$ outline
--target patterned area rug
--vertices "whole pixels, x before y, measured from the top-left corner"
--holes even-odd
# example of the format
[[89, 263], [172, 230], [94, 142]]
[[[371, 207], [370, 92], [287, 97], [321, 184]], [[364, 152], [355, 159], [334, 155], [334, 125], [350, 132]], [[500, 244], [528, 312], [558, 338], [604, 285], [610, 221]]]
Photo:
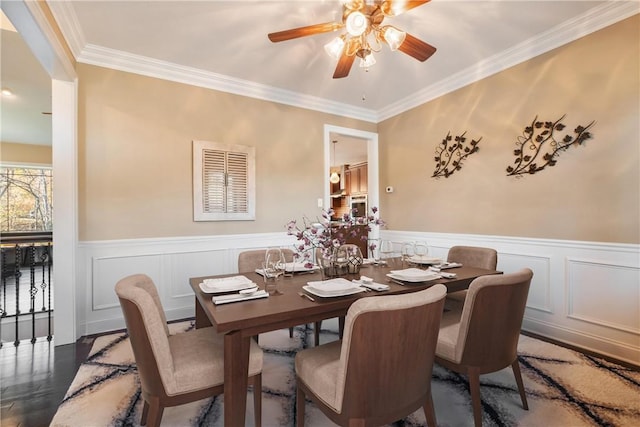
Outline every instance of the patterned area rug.
[[[523, 410], [510, 368], [480, 377], [484, 426], [640, 426], [640, 372], [522, 335], [519, 344], [519, 355], [530, 411]], [[52, 422], [51, 426], [139, 426], [142, 404], [136, 368], [127, 336], [121, 333], [98, 337], [89, 356], [79, 370]], [[294, 338], [290, 338], [286, 329], [260, 335], [260, 344], [265, 352], [263, 375], [263, 425], [267, 427], [278, 426], [293, 426], [295, 418], [295, 379], [292, 361], [297, 351], [313, 344], [313, 327], [300, 326], [295, 328]], [[468, 385], [466, 378], [435, 365], [433, 379], [433, 392], [437, 421], [440, 426], [472, 426], [473, 421]], [[223, 396], [178, 407], [164, 409], [162, 426], [223, 426]], [[334, 425], [310, 402], [306, 407], [306, 425], [310, 427]], [[327, 342], [337, 339], [337, 320], [324, 321], [321, 342]], [[397, 426], [425, 426], [424, 413], [420, 410], [398, 422]], [[252, 392], [248, 392], [246, 424], [253, 425]], [[169, 325], [173, 334], [193, 327], [190, 321]]]

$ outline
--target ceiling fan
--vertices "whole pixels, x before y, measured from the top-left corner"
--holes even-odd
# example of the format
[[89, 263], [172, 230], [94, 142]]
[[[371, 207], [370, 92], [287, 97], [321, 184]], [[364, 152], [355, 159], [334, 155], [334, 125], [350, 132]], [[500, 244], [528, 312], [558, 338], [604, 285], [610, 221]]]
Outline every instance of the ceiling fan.
[[424, 61], [435, 53], [436, 48], [420, 40], [413, 36], [390, 25], [382, 25], [383, 20], [387, 17], [393, 17], [428, 2], [429, 0], [410, 1], [406, 0], [339, 0], [343, 5], [342, 22], [328, 22], [281, 31], [268, 34], [268, 38], [274, 43], [303, 37], [346, 29], [346, 33], [337, 37], [325, 46], [325, 51], [338, 61], [333, 77], [335, 79], [348, 76], [356, 56], [360, 58], [360, 67], [368, 67], [376, 63], [372, 53], [381, 50], [383, 42], [393, 51], [398, 50], [420, 61]]

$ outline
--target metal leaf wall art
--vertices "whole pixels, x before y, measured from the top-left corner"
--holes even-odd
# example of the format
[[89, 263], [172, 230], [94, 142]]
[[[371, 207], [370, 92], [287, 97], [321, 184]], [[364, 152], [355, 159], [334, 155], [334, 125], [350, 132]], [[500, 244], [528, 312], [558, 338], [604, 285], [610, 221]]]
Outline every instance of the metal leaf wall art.
[[512, 152], [515, 156], [514, 165], [506, 168], [507, 176], [521, 177], [527, 174], [534, 174], [548, 167], [556, 166], [558, 155], [573, 145], [582, 145], [584, 141], [591, 138], [592, 134], [588, 130], [595, 124], [594, 120], [586, 126], [577, 126], [574, 130], [574, 136], [567, 134], [560, 139], [557, 134], [564, 130], [566, 126], [562, 122], [566, 115], [564, 115], [554, 122], [546, 121], [540, 121], [535, 117], [530, 126], [525, 127], [523, 134], [517, 138], [516, 144], [517, 148]]
[[452, 138], [450, 131], [436, 149], [436, 155], [435, 157], [436, 167], [432, 177], [437, 178], [443, 177], [447, 178], [455, 172], [462, 168], [462, 162], [469, 156], [474, 153], [479, 151], [478, 144], [482, 138], [475, 140], [467, 141], [466, 135], [466, 130], [462, 135]]

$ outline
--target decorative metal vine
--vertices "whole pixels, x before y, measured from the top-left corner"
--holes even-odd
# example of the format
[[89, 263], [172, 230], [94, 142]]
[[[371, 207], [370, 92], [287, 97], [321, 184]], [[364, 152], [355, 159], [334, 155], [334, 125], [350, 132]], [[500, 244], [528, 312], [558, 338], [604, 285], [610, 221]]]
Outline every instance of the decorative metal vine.
[[483, 137], [476, 140], [472, 139], [468, 144], [465, 136], [466, 130], [462, 135], [453, 137], [453, 144], [450, 131], [436, 149], [436, 155], [434, 159], [436, 163], [436, 167], [432, 177], [437, 178], [443, 177], [447, 178], [456, 171], [461, 169], [463, 160], [479, 150], [478, 144]]
[[562, 131], [566, 127], [561, 121], [565, 118], [566, 114], [554, 122], [548, 121], [544, 122], [540, 121], [535, 117], [530, 126], [525, 127], [523, 135], [518, 137], [516, 143], [517, 147], [513, 152], [516, 157], [514, 161], [514, 166], [507, 167], [507, 176], [514, 176], [521, 177], [526, 174], [533, 174], [542, 170], [556, 165], [558, 155], [573, 145], [581, 145], [586, 140], [591, 138], [592, 134], [588, 130], [595, 124], [594, 120], [586, 126], [577, 126], [574, 130], [575, 136], [565, 135], [561, 140], [557, 139], [555, 134]]

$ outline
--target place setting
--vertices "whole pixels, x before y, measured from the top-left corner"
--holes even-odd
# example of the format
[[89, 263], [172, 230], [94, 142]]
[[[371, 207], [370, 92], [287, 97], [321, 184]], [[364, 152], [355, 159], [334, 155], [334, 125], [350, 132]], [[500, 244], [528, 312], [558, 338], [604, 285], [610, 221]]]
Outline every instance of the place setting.
[[268, 297], [268, 293], [264, 290], [260, 289], [257, 284], [246, 277], [242, 275], [229, 277], [210, 279], [206, 279], [199, 284], [199, 288], [205, 293], [210, 294], [214, 294], [212, 297], [212, 302], [217, 305], [234, 302]]

